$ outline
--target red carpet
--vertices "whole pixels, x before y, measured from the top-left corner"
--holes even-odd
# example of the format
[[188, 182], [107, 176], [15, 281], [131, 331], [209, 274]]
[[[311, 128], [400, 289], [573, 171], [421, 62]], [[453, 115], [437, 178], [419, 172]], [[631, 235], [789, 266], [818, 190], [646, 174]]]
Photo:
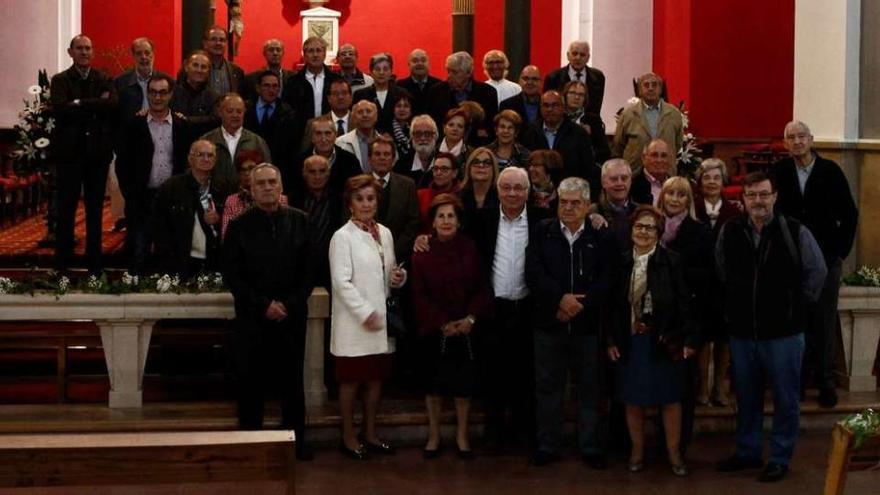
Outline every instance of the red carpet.
[[[46, 237], [46, 225], [44, 213], [23, 220], [12, 226], [6, 226], [0, 229], [0, 267], [9, 268], [30, 266], [34, 265], [43, 266], [50, 266], [54, 251], [53, 247], [39, 247], [38, 243]], [[125, 232], [112, 232], [115, 219], [110, 213], [110, 203], [108, 199], [104, 204], [103, 227], [103, 251], [105, 255], [105, 262], [108, 266], [112, 266], [122, 248], [125, 237]], [[81, 202], [77, 210], [75, 225], [75, 234], [77, 241], [75, 248], [76, 264], [82, 259], [84, 253], [85, 233], [85, 212]]]

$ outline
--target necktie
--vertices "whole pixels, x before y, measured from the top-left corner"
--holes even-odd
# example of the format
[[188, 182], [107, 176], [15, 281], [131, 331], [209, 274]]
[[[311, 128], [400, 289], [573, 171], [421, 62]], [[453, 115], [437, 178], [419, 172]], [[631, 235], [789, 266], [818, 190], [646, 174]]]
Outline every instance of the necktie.
[[581, 71], [576, 71], [576, 72], [575, 76], [577, 81], [580, 81], [583, 75]]
[[261, 123], [261, 127], [265, 127], [268, 125], [270, 117], [271, 117], [272, 109], [272, 105], [267, 105], [263, 107], [263, 117]]
[[344, 134], [345, 134], [344, 121], [344, 119], [338, 119], [337, 122], [337, 135], [340, 136]]
[[379, 179], [380, 183], [381, 187], [382, 185], [383, 190], [387, 184], [387, 179], [383, 177], [384, 178]]

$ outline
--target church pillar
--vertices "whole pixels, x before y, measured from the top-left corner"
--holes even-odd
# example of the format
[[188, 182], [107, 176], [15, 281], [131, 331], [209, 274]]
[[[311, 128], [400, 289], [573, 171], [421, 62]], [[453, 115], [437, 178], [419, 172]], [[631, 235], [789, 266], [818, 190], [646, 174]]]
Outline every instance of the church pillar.
[[510, 63], [508, 79], [516, 81], [523, 67], [530, 63], [531, 4], [530, 0], [505, 0], [504, 30], [504, 50]]
[[473, 54], [474, 40], [474, 4], [475, 0], [453, 0], [452, 17], [453, 32], [452, 39], [453, 43], [452, 52], [464, 51]]
[[217, 0], [183, 0], [181, 21], [182, 25], [182, 52], [184, 57], [193, 50], [202, 48], [202, 39], [204, 31], [209, 27], [216, 24], [214, 17], [214, 5]]

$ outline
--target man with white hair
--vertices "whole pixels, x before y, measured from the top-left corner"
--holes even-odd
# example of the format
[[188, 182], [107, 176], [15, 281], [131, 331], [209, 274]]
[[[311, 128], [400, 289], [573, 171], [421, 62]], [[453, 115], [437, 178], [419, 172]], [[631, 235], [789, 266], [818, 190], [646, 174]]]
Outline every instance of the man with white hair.
[[605, 77], [601, 70], [587, 66], [591, 55], [591, 49], [589, 43], [585, 41], [572, 41], [566, 54], [569, 64], [548, 74], [544, 82], [544, 91], [553, 89], [561, 90], [564, 85], [570, 81], [580, 81], [586, 83], [588, 90], [588, 97], [586, 101], [585, 111], [601, 115], [601, 109], [604, 97]]
[[428, 94], [432, 87], [441, 82], [438, 78], [431, 76], [429, 72], [429, 58], [427, 52], [420, 48], [415, 48], [408, 56], [409, 77], [403, 79], [398, 81], [397, 85], [409, 91], [413, 98], [413, 115], [418, 115], [426, 112]]
[[478, 103], [482, 108], [485, 114], [483, 121], [477, 125], [477, 129], [471, 129], [472, 135], [485, 135], [490, 140], [494, 138], [493, 120], [498, 111], [498, 102], [496, 89], [491, 86], [473, 79], [473, 59], [467, 52], [459, 51], [448, 56], [446, 62], [447, 80], [437, 84], [430, 91], [428, 97], [427, 112], [434, 118], [435, 122], [444, 122], [446, 114], [450, 109], [458, 107], [462, 101], [472, 101]]
[[410, 135], [413, 145], [413, 150], [409, 153], [399, 157], [393, 171], [412, 179], [418, 188], [428, 187], [431, 180], [431, 175], [430, 171], [437, 148], [437, 142], [439, 137], [437, 125], [429, 115], [424, 114], [415, 116], [410, 125]]
[[604, 447], [600, 441], [599, 390], [599, 330], [600, 312], [610, 287], [616, 256], [615, 243], [608, 229], [597, 230], [586, 220], [590, 204], [590, 183], [579, 177], [567, 177], [558, 186], [558, 217], [541, 221], [527, 249], [526, 281], [534, 300], [533, 314], [536, 397], [537, 441], [531, 463], [539, 467], [559, 459], [563, 448], [564, 400], [567, 378], [571, 369], [578, 391], [578, 449], [585, 464], [594, 469], [605, 469]]
[[813, 138], [808, 125], [795, 119], [784, 127], [784, 144], [790, 155], [773, 166], [778, 194], [777, 208], [779, 212], [798, 220], [811, 231], [823, 253], [828, 272], [818, 303], [811, 308], [808, 319], [808, 330], [805, 334], [807, 347], [805, 371], [813, 371], [815, 384], [819, 389], [819, 403], [824, 407], [832, 407], [838, 403], [833, 374], [834, 366], [834, 343], [838, 323], [837, 306], [841, 272], [841, 264], [851, 251], [855, 236], [858, 218], [858, 211], [847, 179], [838, 164], [820, 156], [812, 149]]
[[484, 55], [483, 62], [483, 66], [484, 72], [488, 78], [486, 83], [495, 88], [498, 98], [498, 104], [507, 99], [520, 93], [522, 89], [519, 85], [506, 79], [510, 65], [507, 56], [500, 50], [494, 49], [489, 51]]

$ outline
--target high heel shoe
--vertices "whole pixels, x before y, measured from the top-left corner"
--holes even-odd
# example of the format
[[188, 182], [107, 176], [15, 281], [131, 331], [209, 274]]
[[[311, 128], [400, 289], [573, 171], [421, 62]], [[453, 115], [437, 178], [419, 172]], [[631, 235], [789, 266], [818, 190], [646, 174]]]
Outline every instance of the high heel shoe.
[[341, 442], [339, 446], [339, 450], [342, 454], [351, 459], [356, 460], [366, 460], [368, 457], [368, 453], [366, 447], [363, 445], [359, 445], [357, 449], [351, 449], [346, 446], [344, 442]]
[[463, 460], [472, 460], [474, 457], [474, 451], [470, 448], [466, 449], [462, 449], [456, 440], [456, 452], [458, 457]]
[[441, 452], [441, 444], [438, 439], [436, 448], [432, 449], [424, 448], [422, 452], [423, 459], [429, 460], [431, 459], [435, 459], [439, 457]]

